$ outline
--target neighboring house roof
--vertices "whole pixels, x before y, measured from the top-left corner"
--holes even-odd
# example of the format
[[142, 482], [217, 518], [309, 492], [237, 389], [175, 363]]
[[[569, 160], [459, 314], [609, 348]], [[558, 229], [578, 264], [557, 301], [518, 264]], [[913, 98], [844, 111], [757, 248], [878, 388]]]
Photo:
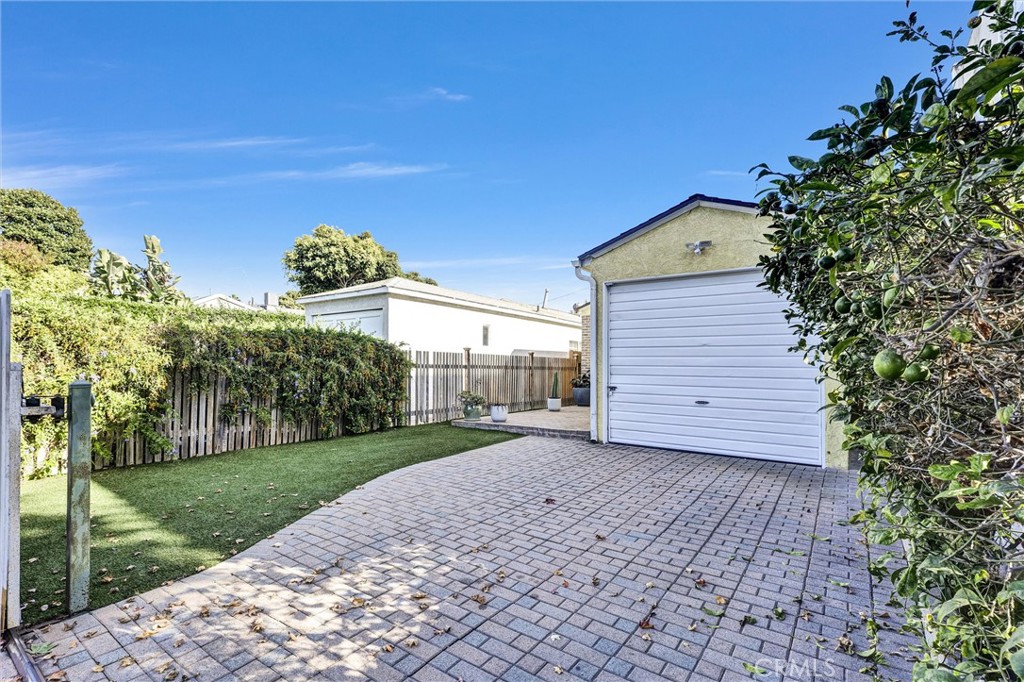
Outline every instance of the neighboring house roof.
[[296, 303], [307, 305], [328, 301], [381, 294], [430, 303], [460, 307], [514, 315], [551, 322], [567, 323], [575, 325], [579, 325], [579, 317], [571, 313], [499, 299], [441, 287], [398, 277], [300, 297]]
[[576, 261], [581, 262], [601, 255], [632, 239], [698, 207], [707, 207], [741, 212], [751, 214], [756, 213], [757, 203], [716, 197], [700, 194], [694, 194], [678, 204], [580, 255]]
[[193, 304], [199, 307], [208, 308], [230, 309], [252, 311], [262, 310], [261, 308], [247, 304], [230, 296], [223, 294], [211, 294], [203, 297], [196, 298], [192, 300]]

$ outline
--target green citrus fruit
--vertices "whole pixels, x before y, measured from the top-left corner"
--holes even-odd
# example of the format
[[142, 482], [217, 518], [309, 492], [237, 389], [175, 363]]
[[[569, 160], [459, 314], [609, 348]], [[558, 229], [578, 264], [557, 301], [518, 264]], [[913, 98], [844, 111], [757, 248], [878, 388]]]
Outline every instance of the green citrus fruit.
[[836, 259], [831, 256], [826, 255], [819, 258], [817, 262], [818, 267], [824, 270], [829, 270], [836, 266]]
[[924, 367], [918, 363], [915, 362], [908, 365], [901, 375], [903, 379], [909, 383], [915, 383], [926, 380], [929, 376], [929, 371]]
[[848, 314], [851, 310], [853, 304], [849, 299], [844, 296], [840, 296], [835, 302], [834, 305], [834, 309], [839, 313], [844, 314]]
[[854, 260], [856, 253], [852, 248], [844, 246], [838, 249], [833, 255], [836, 261], [842, 263], [846, 263]]
[[922, 360], [933, 360], [940, 356], [941, 348], [937, 345], [929, 343], [923, 346], [918, 357]]
[[877, 299], [869, 299], [862, 304], [862, 309], [865, 315], [873, 319], [881, 319], [883, 315], [883, 311], [882, 306]]
[[860, 314], [862, 309], [862, 305], [860, 301], [855, 301], [851, 303], [851, 314]]
[[885, 308], [889, 308], [896, 302], [900, 295], [900, 291], [898, 287], [893, 287], [886, 290], [882, 299], [882, 304]]
[[900, 354], [893, 350], [889, 349], [885, 349], [876, 354], [873, 363], [874, 372], [880, 377], [884, 379], [893, 380], [899, 378], [907, 367], [907, 364]]

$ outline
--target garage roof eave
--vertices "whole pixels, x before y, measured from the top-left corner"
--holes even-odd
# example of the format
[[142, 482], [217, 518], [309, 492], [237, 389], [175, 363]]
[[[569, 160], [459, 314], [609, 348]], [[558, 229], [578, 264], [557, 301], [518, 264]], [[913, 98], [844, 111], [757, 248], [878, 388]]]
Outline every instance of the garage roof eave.
[[698, 207], [704, 207], [741, 212], [753, 215], [757, 213], [757, 203], [710, 196], [698, 193], [690, 196], [682, 202], [599, 245], [581, 254], [574, 262], [584, 266], [596, 258], [626, 242]]

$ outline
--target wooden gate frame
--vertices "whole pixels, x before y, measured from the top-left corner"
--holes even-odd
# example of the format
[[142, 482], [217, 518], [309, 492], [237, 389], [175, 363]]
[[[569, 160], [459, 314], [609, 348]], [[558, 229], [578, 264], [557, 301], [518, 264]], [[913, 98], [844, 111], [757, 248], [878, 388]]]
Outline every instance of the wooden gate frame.
[[0, 294], [0, 632], [21, 625], [20, 588], [20, 451], [22, 384], [22, 368], [20, 364], [11, 362], [11, 290], [3, 290]]

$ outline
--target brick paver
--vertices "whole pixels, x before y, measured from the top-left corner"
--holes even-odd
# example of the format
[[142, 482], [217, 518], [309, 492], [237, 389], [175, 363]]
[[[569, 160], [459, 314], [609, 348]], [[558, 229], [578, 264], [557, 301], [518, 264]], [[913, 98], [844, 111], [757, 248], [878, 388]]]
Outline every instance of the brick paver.
[[42, 665], [65, 670], [70, 680], [187, 680], [506, 680], [867, 680], [866, 661], [852, 653], [867, 647], [863, 618], [873, 611], [889, 613], [881, 648], [891, 665], [881, 672], [895, 679], [909, 679], [908, 642], [896, 633], [899, 614], [886, 604], [890, 596], [870, 583], [860, 533], [843, 522], [856, 506], [854, 474], [759, 461], [541, 438], [525, 438], [392, 472], [344, 496], [226, 562], [171, 585], [34, 631], [32, 637], [57, 645]]

